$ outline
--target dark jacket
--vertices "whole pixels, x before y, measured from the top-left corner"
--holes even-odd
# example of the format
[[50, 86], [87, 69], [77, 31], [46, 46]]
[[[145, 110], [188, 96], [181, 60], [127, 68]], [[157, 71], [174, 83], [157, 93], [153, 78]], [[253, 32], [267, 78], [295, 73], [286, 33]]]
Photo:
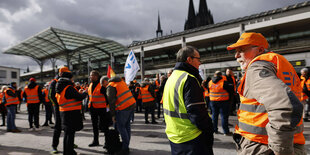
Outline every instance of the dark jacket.
[[210, 118], [206, 108], [205, 109], [205, 104], [194, 104], [194, 105], [191, 103], [198, 103], [205, 102], [203, 94], [204, 90], [201, 86], [202, 79], [199, 74], [199, 71], [194, 67], [186, 63], [181, 62], [177, 62], [175, 67], [174, 70], [181, 70], [187, 72], [192, 75], [196, 77], [196, 78], [189, 76], [188, 77], [184, 85], [183, 94], [185, 106], [190, 120], [192, 124], [196, 125], [202, 131], [207, 133], [209, 142], [213, 144], [213, 126], [211, 118]]
[[[116, 96], [117, 92], [116, 88], [112, 87], [113, 86], [108, 86], [107, 89], [107, 98], [110, 106], [110, 110], [112, 118], [114, 115], [115, 117], [115, 108]], [[120, 82], [122, 79], [119, 77], [114, 77], [110, 79], [109, 82]], [[135, 106], [135, 104], [134, 104], [130, 106], [125, 109], [122, 110], [134, 110]]]
[[[42, 89], [39, 85], [38, 89], [38, 93], [37, 91], [39, 97], [40, 103], [43, 103], [44, 101], [44, 95], [42, 93]], [[28, 85], [29, 90], [30, 89], [34, 89], [37, 85], [37, 83], [31, 81]], [[27, 95], [25, 91], [23, 93], [23, 97], [26, 103], [27, 103]]]
[[[55, 108], [55, 109], [59, 111], [59, 104], [58, 106], [57, 100], [55, 96], [56, 92], [56, 86], [57, 82], [54, 78], [54, 81], [53, 79], [49, 86], [48, 99], [49, 97], [50, 102], [52, 102]], [[58, 79], [58, 78], [59, 77], [55, 78]]]
[[[78, 131], [82, 129], [83, 128], [82, 115], [80, 110], [75, 110], [71, 111], [67, 111], [61, 112], [61, 118], [62, 126], [64, 130], [73, 131]], [[81, 101], [87, 97], [87, 95], [86, 93], [80, 94], [73, 86], [73, 84], [70, 79], [66, 78], [60, 78], [56, 85], [56, 93], [60, 93], [59, 94], [63, 91], [65, 87], [69, 85], [69, 86], [65, 93], [65, 98], [68, 99], [75, 99], [79, 101]]]

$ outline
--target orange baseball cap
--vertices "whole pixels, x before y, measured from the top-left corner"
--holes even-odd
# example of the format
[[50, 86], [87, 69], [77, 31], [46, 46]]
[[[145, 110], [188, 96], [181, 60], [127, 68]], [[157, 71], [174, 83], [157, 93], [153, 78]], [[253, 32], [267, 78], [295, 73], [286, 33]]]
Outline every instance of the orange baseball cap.
[[227, 50], [232, 50], [242, 46], [248, 45], [263, 46], [266, 50], [269, 46], [268, 41], [266, 39], [261, 33], [250, 32], [248, 33], [243, 33], [240, 37], [238, 41], [236, 43], [231, 45], [227, 47]]
[[67, 72], [71, 73], [71, 71], [67, 68], [69, 67], [63, 67], [59, 69], [59, 73]]

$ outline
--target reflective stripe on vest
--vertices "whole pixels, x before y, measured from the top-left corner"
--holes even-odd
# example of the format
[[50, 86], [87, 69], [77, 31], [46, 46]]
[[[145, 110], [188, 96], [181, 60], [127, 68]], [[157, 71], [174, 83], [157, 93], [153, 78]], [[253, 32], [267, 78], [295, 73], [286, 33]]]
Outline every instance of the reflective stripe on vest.
[[168, 79], [166, 83], [163, 95], [163, 108], [166, 124], [166, 132], [168, 139], [174, 143], [183, 143], [191, 140], [199, 136], [202, 132], [189, 120], [187, 112], [184, 101], [183, 92], [184, 85], [189, 75], [190, 76], [196, 79], [199, 85], [200, 85], [197, 79], [192, 75], [184, 71], [175, 70]]
[[149, 86], [150, 85], [145, 85], [147, 86], [143, 87], [140, 89], [141, 91], [142, 102], [145, 103], [150, 102], [155, 100], [155, 99], [148, 90]]
[[92, 91], [93, 83], [91, 83], [88, 89], [89, 101], [88, 108], [89, 106], [89, 109], [92, 104], [93, 108], [106, 108], [106, 99], [104, 95], [105, 94], [101, 94], [101, 89], [102, 87], [100, 83], [98, 83], [93, 91], [92, 93]]
[[209, 97], [210, 94], [209, 93], [208, 89], [206, 88], [204, 88], [204, 97]]
[[107, 86], [111, 86], [115, 88], [117, 92], [116, 96], [115, 107], [116, 105], [115, 110], [121, 110], [125, 109], [130, 106], [132, 105], [136, 102], [131, 92], [128, 87], [124, 81], [119, 81], [121, 82], [109, 82], [109, 85]]
[[210, 96], [209, 94], [210, 98], [210, 101], [225, 101], [229, 100], [229, 95], [227, 91], [223, 88], [224, 82], [226, 78], [224, 75], [225, 79], [223, 78], [216, 83], [213, 83], [212, 79], [209, 83], [209, 88], [210, 94], [209, 92]]
[[56, 93], [56, 98], [59, 105], [59, 111], [66, 111], [81, 110], [82, 106], [82, 101], [78, 101], [75, 99], [66, 99], [65, 96], [66, 91], [69, 87], [71, 85], [69, 85], [65, 87], [60, 94], [58, 93]]
[[8, 90], [12, 91], [12, 93], [16, 94], [16, 91], [13, 89], [9, 87], [8, 89], [4, 91], [4, 95], [6, 100], [5, 106], [11, 105], [15, 104], [15, 105], [20, 103], [18, 97], [13, 97], [8, 95], [7, 92]]
[[26, 93], [27, 97], [26, 96], [27, 101], [27, 105], [28, 104], [40, 103], [38, 91], [39, 85], [37, 85], [32, 89], [28, 88], [28, 86], [25, 87], [24, 92]]
[[[269, 123], [267, 110], [266, 110], [264, 105], [260, 103], [255, 99], [249, 99], [243, 96], [243, 92], [245, 81], [246, 75], [246, 71], [240, 82], [238, 89], [241, 101], [239, 110], [238, 111], [238, 118], [239, 124], [235, 126], [236, 133], [238, 133], [249, 140], [265, 144], [268, 144], [268, 137], [266, 129], [266, 125]], [[261, 60], [270, 62], [274, 64], [277, 69], [277, 77], [285, 83], [300, 100], [301, 98], [301, 88], [300, 81], [294, 69], [290, 63], [282, 56], [274, 53], [269, 53], [258, 56], [251, 61], [248, 66], [250, 66], [253, 62]], [[305, 144], [305, 140], [303, 134], [303, 123], [301, 118], [299, 122], [300, 123], [296, 122], [296, 126], [297, 130], [294, 136], [294, 143], [301, 144]]]

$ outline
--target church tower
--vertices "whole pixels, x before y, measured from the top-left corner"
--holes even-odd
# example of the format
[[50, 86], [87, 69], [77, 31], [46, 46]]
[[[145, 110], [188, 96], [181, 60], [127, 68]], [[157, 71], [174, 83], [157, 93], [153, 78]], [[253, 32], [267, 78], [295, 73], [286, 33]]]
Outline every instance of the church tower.
[[184, 30], [192, 29], [198, 27], [207, 25], [214, 24], [213, 15], [212, 15], [210, 10], [208, 9], [206, 0], [200, 0], [199, 7], [199, 11], [196, 15], [195, 12], [193, 2], [193, 0], [190, 0], [189, 5], [188, 17], [185, 23]]
[[190, 0], [189, 3], [188, 16], [184, 26], [184, 30], [186, 30], [191, 29], [196, 27], [196, 18], [194, 6], [193, 1], [194, 0]]
[[160, 20], [160, 16], [158, 11], [158, 24], [156, 32], [156, 37], [159, 38], [157, 37], [162, 37], [163, 32], [161, 28]]

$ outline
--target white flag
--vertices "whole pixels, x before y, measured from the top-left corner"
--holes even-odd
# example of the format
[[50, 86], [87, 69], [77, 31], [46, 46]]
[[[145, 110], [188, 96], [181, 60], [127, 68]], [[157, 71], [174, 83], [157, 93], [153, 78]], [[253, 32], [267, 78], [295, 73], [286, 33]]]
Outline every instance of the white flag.
[[131, 50], [127, 58], [124, 69], [125, 82], [128, 84], [131, 82], [129, 81], [133, 81], [136, 75], [136, 74], [140, 69], [139, 65], [137, 61], [133, 51]]
[[199, 66], [199, 73], [202, 79], [205, 80], [204, 72], [203, 71], [202, 67]]

